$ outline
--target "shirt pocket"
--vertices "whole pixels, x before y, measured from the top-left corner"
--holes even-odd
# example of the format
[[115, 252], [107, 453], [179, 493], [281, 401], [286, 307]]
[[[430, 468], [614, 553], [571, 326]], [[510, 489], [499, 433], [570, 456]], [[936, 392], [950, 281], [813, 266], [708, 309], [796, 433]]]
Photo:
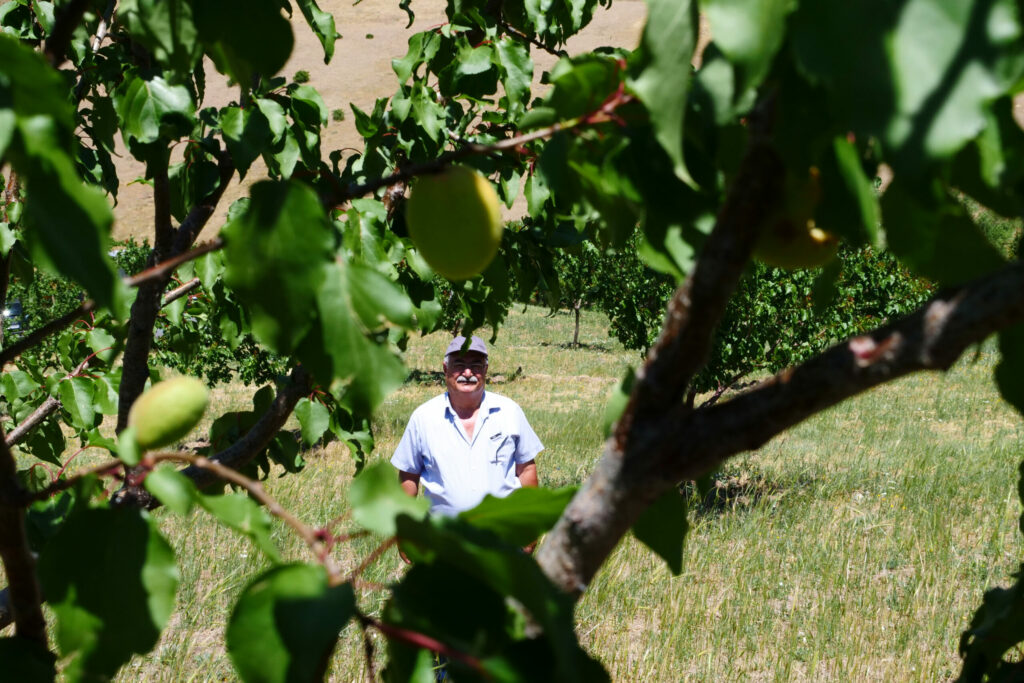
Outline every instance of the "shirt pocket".
[[514, 435], [508, 434], [497, 435], [497, 438], [493, 439], [492, 446], [494, 450], [493, 462], [500, 465], [507, 467], [514, 457], [516, 449], [516, 440]]

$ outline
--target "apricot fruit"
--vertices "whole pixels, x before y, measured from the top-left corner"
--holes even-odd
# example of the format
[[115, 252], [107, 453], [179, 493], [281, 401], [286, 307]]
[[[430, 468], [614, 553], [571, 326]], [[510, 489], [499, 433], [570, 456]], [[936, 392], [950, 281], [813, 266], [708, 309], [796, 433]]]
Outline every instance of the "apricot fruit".
[[188, 434], [202, 418], [208, 403], [208, 390], [204, 383], [193, 377], [178, 377], [158, 383], [142, 394], [133, 405], [129, 413], [128, 425], [135, 429], [136, 441], [141, 451], [157, 449], [173, 444]]
[[420, 176], [414, 181], [406, 210], [406, 220], [411, 239], [429, 265], [440, 275], [451, 280], [466, 280], [482, 272], [490, 263], [496, 254], [501, 241], [503, 226], [501, 220], [500, 201], [491, 183], [476, 170], [463, 166], [452, 166], [439, 173]]

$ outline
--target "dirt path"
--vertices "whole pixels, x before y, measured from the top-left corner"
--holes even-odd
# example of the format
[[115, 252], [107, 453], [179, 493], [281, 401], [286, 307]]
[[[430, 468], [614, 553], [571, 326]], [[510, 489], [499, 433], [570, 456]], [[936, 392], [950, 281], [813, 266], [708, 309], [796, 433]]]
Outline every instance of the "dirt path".
[[[282, 73], [290, 78], [298, 70], [308, 70], [312, 84], [321, 94], [329, 110], [343, 109], [347, 115], [343, 122], [330, 122], [323, 137], [322, 148], [325, 159], [332, 150], [348, 147], [362, 148], [349, 107], [350, 102], [364, 110], [369, 110], [377, 98], [391, 96], [398, 86], [390, 61], [405, 54], [409, 35], [443, 23], [445, 0], [414, 0], [415, 24], [406, 30], [407, 16], [398, 6], [398, 0], [364, 0], [354, 6], [351, 0], [324, 0], [320, 4], [324, 10], [332, 12], [342, 38], [335, 44], [335, 54], [330, 65], [324, 65], [321, 45], [305, 25], [296, 25], [296, 45], [292, 56]], [[610, 9], [597, 9], [592, 23], [568, 45], [569, 54], [577, 54], [601, 46], [635, 47], [643, 26], [646, 6], [642, 0], [616, 0]], [[114, 238], [124, 239], [130, 236], [152, 239], [152, 200], [150, 188], [142, 183], [127, 185], [144, 170], [122, 151], [117, 164], [122, 184], [115, 212]], [[223, 106], [237, 97], [237, 89], [227, 89], [225, 78], [210, 68], [205, 106]], [[212, 235], [220, 228], [229, 203], [245, 193], [236, 180], [200, 239]], [[554, 63], [554, 57], [534, 50], [536, 78]], [[247, 176], [247, 181], [262, 177], [261, 168], [258, 162]]]

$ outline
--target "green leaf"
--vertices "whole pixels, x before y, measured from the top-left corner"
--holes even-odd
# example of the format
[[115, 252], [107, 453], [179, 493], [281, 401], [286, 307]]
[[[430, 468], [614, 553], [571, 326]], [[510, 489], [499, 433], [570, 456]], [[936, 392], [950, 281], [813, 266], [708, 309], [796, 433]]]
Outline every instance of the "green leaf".
[[425, 497], [411, 497], [401, 487], [396, 469], [386, 462], [380, 462], [366, 468], [353, 480], [349, 493], [349, 500], [354, 520], [366, 529], [388, 537], [395, 535], [397, 515], [406, 515], [414, 519], [423, 519], [429, 507], [429, 503]]
[[53, 119], [57, 127], [69, 133], [73, 127], [73, 109], [66, 97], [67, 87], [59, 73], [48, 65], [40, 53], [3, 32], [0, 32], [0, 94], [7, 92], [10, 99], [10, 106], [18, 117], [27, 117], [42, 115]]
[[324, 51], [324, 64], [329, 63], [334, 53], [334, 43], [342, 36], [336, 31], [335, 22], [333, 15], [320, 9], [314, 0], [295, 0], [307, 23], [322, 44]]
[[322, 680], [341, 630], [355, 613], [355, 601], [351, 584], [329, 587], [324, 567], [299, 564], [290, 564], [274, 568], [262, 574], [245, 589], [231, 614], [226, 631], [226, 646], [236, 668], [243, 681], [272, 683]]
[[64, 409], [71, 418], [71, 424], [78, 429], [89, 429], [95, 426], [94, 391], [92, 380], [82, 377], [70, 377], [59, 384], [58, 394]]
[[25, 637], [12, 636], [0, 638], [0, 661], [3, 661], [3, 671], [0, 676], [3, 680], [20, 683], [49, 683], [55, 680], [56, 674], [56, 656], [52, 653], [40, 642]]
[[[148, 652], [155, 644], [173, 609], [176, 590], [180, 579], [173, 551], [146, 513], [135, 510], [85, 509], [73, 515], [42, 551], [39, 561], [39, 575], [43, 590], [57, 619], [56, 640], [61, 656], [76, 655], [64, 674], [72, 681], [89, 676], [111, 677], [132, 655]], [[116, 543], [100, 542], [96, 539], [117, 539]]]
[[[9, 254], [11, 249], [16, 244], [18, 236], [10, 227], [9, 223], [4, 222], [0, 222], [0, 256], [5, 257]], [[0, 158], [3, 154], [3, 145], [0, 143]]]
[[11, 370], [0, 375], [0, 382], [2, 382], [4, 396], [10, 402], [30, 395], [39, 388], [38, 383], [26, 372], [19, 370]]
[[288, 129], [288, 124], [284, 109], [279, 103], [272, 99], [260, 98], [255, 101], [260, 111], [266, 119], [272, 135], [272, 142], [277, 143], [282, 139]]
[[689, 526], [687, 518], [687, 505], [678, 488], [673, 486], [646, 509], [633, 525], [632, 530], [635, 537], [664, 559], [673, 575], [681, 574], [684, 542]]
[[783, 41], [786, 17], [796, 4], [793, 0], [702, 0], [701, 7], [709, 22], [716, 45], [734, 66], [737, 72], [737, 97], [750, 88], [757, 88], [770, 69], [772, 61]]
[[330, 424], [330, 415], [328, 409], [323, 403], [304, 397], [295, 406], [294, 413], [300, 424], [303, 443], [309, 446], [315, 445], [323, 436]]
[[576, 492], [576, 487], [565, 487], [554, 490], [529, 487], [524, 487], [516, 490], [503, 499], [487, 495], [482, 502], [472, 509], [459, 513], [459, 518], [479, 528], [486, 529], [494, 533], [504, 540], [515, 545], [526, 546], [552, 527]]
[[648, 110], [657, 140], [672, 161], [675, 176], [692, 186], [696, 186], [686, 167], [683, 152], [683, 126], [691, 68], [690, 62], [696, 44], [697, 18], [696, 4], [688, 0], [648, 0], [648, 18], [638, 51], [640, 59], [630, 83], [631, 88]]
[[281, 562], [281, 557], [271, 534], [271, 522], [269, 514], [246, 494], [239, 493], [216, 496], [200, 496], [197, 501], [200, 505], [222, 523], [246, 536], [275, 563]]
[[326, 275], [317, 300], [320, 320], [299, 350], [298, 354], [324, 384], [333, 382], [331, 390], [339, 402], [360, 412], [368, 412], [380, 404], [389, 393], [401, 385], [408, 374], [400, 359], [386, 344], [386, 339], [380, 343], [369, 338], [354, 309], [359, 292], [353, 292], [345, 263], [333, 262], [325, 269]]
[[142, 454], [137, 443], [135, 430], [134, 426], [129, 426], [118, 434], [117, 453], [117, 457], [129, 467], [136, 466], [140, 462]]
[[1000, 361], [995, 370], [996, 383], [1003, 398], [1024, 415], [1024, 325], [1019, 324], [1002, 330], [999, 334]]
[[221, 124], [225, 142], [241, 178], [243, 178], [254, 160], [266, 151], [274, 137], [267, 117], [257, 108], [229, 107], [221, 111]]
[[504, 37], [496, 42], [496, 49], [494, 55], [495, 61], [501, 72], [501, 81], [509, 101], [509, 113], [513, 115], [522, 113], [529, 98], [533, 76], [534, 67], [528, 47], [520, 41], [508, 37]]
[[123, 22], [132, 38], [147, 49], [158, 63], [176, 72], [180, 80], [190, 74], [201, 56], [197, 33], [193, 18], [192, 3], [187, 0], [129, 0], [118, 5], [118, 20]]
[[113, 220], [111, 209], [101, 191], [82, 182], [75, 169], [74, 161], [66, 152], [59, 133], [50, 117], [37, 116], [19, 121], [21, 149], [11, 154], [14, 165], [26, 184], [27, 196], [24, 219], [28, 229], [25, 236], [33, 256], [81, 284], [100, 305], [119, 309], [128, 294], [107, 254], [109, 230]]
[[629, 400], [635, 378], [635, 369], [629, 366], [623, 378], [613, 391], [606, 405], [603, 423], [603, 431], [605, 440], [611, 435], [613, 428], [625, 410]]
[[414, 307], [406, 291], [380, 273], [368, 267], [353, 264], [347, 269], [352, 305], [359, 318], [368, 329], [378, 329], [386, 320], [410, 330], [416, 326]]
[[191, 95], [185, 86], [170, 84], [158, 75], [148, 80], [135, 76], [115, 92], [114, 101], [116, 110], [121, 123], [122, 134], [126, 144], [133, 140], [142, 144], [154, 143], [160, 140], [172, 140], [189, 133], [193, 129], [194, 106]]
[[186, 477], [172, 467], [166, 466], [157, 468], [148, 474], [144, 481], [145, 488], [163, 504], [175, 512], [182, 515], [188, 514], [193, 508], [199, 496], [193, 483]]
[[878, 195], [872, 183], [865, 175], [857, 148], [844, 137], [838, 136], [833, 140], [832, 149], [827, 152], [821, 167], [822, 202], [815, 214], [818, 224], [846, 238], [855, 244], [869, 244], [876, 248], [881, 248], [880, 212]]
[[193, 5], [196, 24], [201, 40], [207, 44], [212, 58], [220, 71], [228, 74], [238, 83], [247, 88], [253, 75], [258, 74], [269, 77], [277, 73], [285, 64], [292, 51], [294, 38], [290, 23], [281, 13], [281, 4], [275, 0], [221, 0], [217, 2], [198, 2]]
[[61, 459], [66, 447], [66, 442], [59, 419], [53, 418], [44, 421], [32, 431], [27, 441], [23, 444], [23, 448], [31, 453], [35, 457], [58, 466], [63, 466]]
[[840, 0], [801, 3], [791, 23], [794, 46], [803, 72], [825, 84], [833, 102], [832, 112], [844, 115], [836, 124], [854, 130], [859, 138], [878, 137], [887, 151], [893, 151], [892, 163], [897, 177], [926, 178], [931, 161], [948, 158], [983, 129], [987, 105], [1016, 86], [1023, 69], [1020, 14], [1015, 0], [995, 0], [985, 3], [949, 2], [945, 0], [910, 0], [900, 3], [851, 3]]
[[99, 360], [105, 363], [109, 363], [115, 356], [119, 347], [117, 339], [108, 331], [100, 327], [95, 327], [86, 334], [86, 343]]
[[888, 246], [899, 259], [918, 274], [944, 284], [958, 284], [974, 279], [1001, 266], [1004, 260], [1000, 252], [989, 243], [962, 206], [940, 191], [935, 193], [928, 203], [923, 203], [897, 180], [891, 184], [882, 199], [882, 205]]
[[253, 332], [260, 341], [278, 353], [289, 353], [309, 329], [315, 316], [317, 296], [327, 274], [327, 265], [332, 254], [333, 238], [330, 225], [317, 196], [309, 187], [296, 182], [259, 182], [252, 187], [250, 201], [244, 212], [223, 228], [223, 235], [227, 243], [224, 249], [225, 269], [224, 280], [251, 313]]
[[452, 566], [488, 586], [499, 594], [517, 599], [543, 629], [544, 635], [555, 655], [554, 681], [607, 681], [607, 673], [580, 648], [573, 628], [571, 599], [550, 583], [531, 556], [497, 538], [488, 531], [479, 530], [458, 519], [443, 517], [418, 521], [407, 515], [397, 517], [397, 534], [406, 553], [415, 561]]

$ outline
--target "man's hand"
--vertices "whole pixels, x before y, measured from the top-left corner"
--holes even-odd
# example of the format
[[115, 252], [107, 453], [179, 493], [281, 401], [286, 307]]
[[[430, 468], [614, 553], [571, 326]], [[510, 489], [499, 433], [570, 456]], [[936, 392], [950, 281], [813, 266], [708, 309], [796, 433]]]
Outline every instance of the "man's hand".
[[[399, 479], [402, 489], [411, 497], [417, 497], [420, 475], [399, 471]], [[407, 564], [412, 564], [400, 547], [396, 546], [403, 561]]]

